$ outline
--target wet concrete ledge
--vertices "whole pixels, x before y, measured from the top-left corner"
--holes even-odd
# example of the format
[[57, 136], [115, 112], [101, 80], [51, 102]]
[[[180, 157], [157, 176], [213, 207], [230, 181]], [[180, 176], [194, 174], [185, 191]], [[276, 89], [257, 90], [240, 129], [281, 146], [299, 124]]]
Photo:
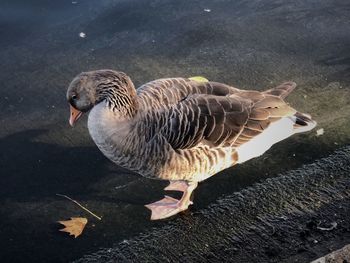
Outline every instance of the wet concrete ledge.
[[269, 179], [220, 200], [206, 209], [195, 213], [180, 216], [169, 221], [168, 226], [153, 230], [117, 244], [113, 248], [103, 249], [93, 254], [85, 256], [75, 262], [223, 262], [309, 262], [318, 258], [349, 243], [350, 237], [350, 146], [346, 146], [328, 157], [304, 166], [299, 169], [286, 172], [275, 178]]
[[327, 255], [316, 260], [311, 262], [312, 263], [336, 263], [340, 262], [343, 263], [350, 262], [350, 245], [348, 245]]

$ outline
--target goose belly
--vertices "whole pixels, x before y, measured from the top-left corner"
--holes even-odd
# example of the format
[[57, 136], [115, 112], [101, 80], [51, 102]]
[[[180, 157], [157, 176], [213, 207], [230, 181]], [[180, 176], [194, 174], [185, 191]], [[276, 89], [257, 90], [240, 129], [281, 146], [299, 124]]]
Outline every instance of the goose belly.
[[245, 143], [238, 147], [236, 149], [238, 156], [238, 163], [242, 163], [256, 157], [260, 156], [268, 150], [272, 145], [289, 137], [295, 133], [294, 126], [295, 122], [295, 118], [291, 117], [285, 117], [273, 123], [263, 132], [250, 140], [249, 142]]

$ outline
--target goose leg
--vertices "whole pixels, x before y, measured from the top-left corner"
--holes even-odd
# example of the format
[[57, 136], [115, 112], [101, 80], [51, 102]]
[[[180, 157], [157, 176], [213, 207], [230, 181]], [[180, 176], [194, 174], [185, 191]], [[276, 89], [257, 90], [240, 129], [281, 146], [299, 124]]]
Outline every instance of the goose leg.
[[176, 214], [182, 211], [187, 210], [189, 205], [194, 204], [190, 199], [191, 195], [194, 189], [197, 187], [198, 183], [196, 182], [174, 181], [170, 181], [170, 185], [165, 188], [165, 190], [169, 190], [182, 191], [183, 194], [180, 200], [174, 198], [169, 196], [165, 196], [162, 200], [146, 205], [145, 206], [152, 211], [151, 220], [155, 220], [167, 218]]

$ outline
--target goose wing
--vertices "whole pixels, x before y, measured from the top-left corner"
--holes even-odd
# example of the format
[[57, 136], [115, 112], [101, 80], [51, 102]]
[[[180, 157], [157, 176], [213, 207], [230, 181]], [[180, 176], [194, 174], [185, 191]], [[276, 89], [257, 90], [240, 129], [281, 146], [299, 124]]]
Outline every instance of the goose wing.
[[165, 107], [170, 107], [175, 105], [189, 96], [196, 94], [207, 94], [211, 95], [224, 96], [236, 93], [240, 90], [221, 83], [205, 81], [197, 81], [193, 79], [189, 78], [167, 78], [165, 79], [160, 79], [152, 81], [141, 86], [137, 91], [138, 96], [139, 100], [142, 105], [143, 110], [148, 111], [153, 111]]
[[271, 123], [285, 116], [292, 116], [296, 111], [285, 103], [280, 97], [255, 91], [241, 91], [230, 95], [222, 96], [202, 94], [196, 94], [188, 96], [174, 105], [164, 110], [166, 115], [164, 124], [160, 130], [162, 135], [174, 149], [184, 149], [194, 147], [201, 143], [213, 146], [232, 146], [237, 147], [253, 138], [264, 131]]

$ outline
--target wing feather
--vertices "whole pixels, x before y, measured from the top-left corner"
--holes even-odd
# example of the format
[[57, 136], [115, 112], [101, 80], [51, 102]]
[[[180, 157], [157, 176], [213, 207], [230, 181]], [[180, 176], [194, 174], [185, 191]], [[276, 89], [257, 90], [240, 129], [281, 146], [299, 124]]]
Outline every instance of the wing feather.
[[267, 90], [262, 93], [272, 95], [282, 98], [280, 99], [284, 99], [287, 96], [295, 89], [296, 85], [296, 83], [294, 82], [288, 81], [290, 82], [285, 82], [278, 86], [274, 88]]
[[193, 80], [185, 78], [168, 78], [166, 79], [160, 79], [149, 82], [143, 85], [137, 89], [137, 94], [139, 98], [139, 101], [144, 111], [153, 111], [157, 109], [160, 109], [165, 106], [169, 107], [175, 105], [188, 96], [196, 94], [206, 94], [211, 95], [224, 96], [232, 94], [239, 92], [239, 90], [231, 86], [225, 84], [214, 82], [200, 82]]
[[254, 120], [260, 121], [267, 120], [270, 116], [270, 114], [268, 110], [267, 109], [259, 108], [253, 108], [249, 117], [249, 119]]
[[198, 82], [183, 78], [157, 80], [146, 84], [137, 91], [146, 115], [153, 115], [149, 118], [146, 118], [147, 122], [157, 122], [157, 125], [150, 125], [149, 133], [153, 133], [148, 138], [160, 133], [174, 149], [185, 149], [194, 147], [200, 144], [207, 144], [213, 146], [230, 146], [237, 147], [247, 142], [264, 131], [273, 122], [283, 117], [293, 115], [297, 112], [283, 100], [284, 96], [294, 88], [293, 83], [284, 83], [276, 88], [264, 92], [240, 90], [224, 84], [213, 82]]

